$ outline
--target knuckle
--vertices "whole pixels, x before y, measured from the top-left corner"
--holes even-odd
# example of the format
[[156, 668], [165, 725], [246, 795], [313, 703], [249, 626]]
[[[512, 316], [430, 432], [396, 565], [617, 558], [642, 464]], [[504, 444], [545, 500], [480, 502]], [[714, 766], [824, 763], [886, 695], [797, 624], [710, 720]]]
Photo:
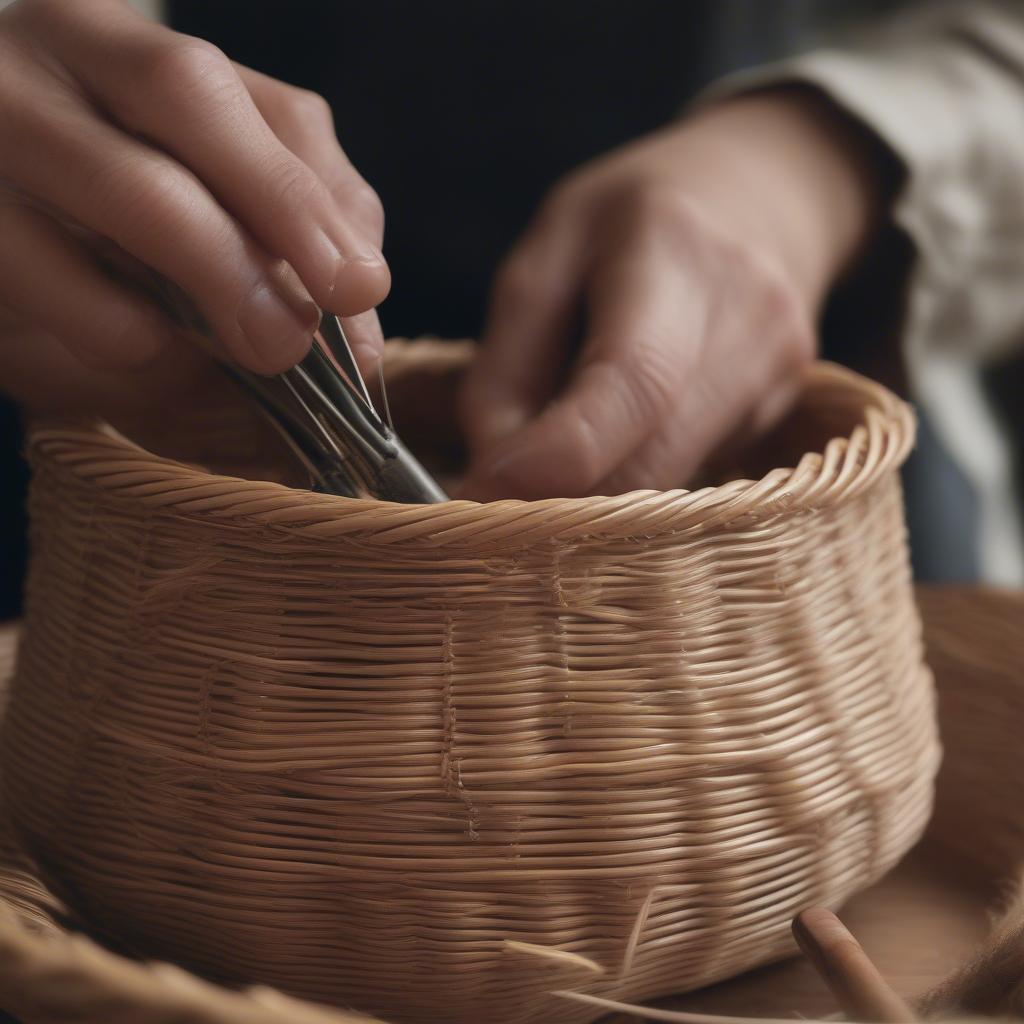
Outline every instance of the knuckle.
[[292, 114], [297, 120], [313, 122], [333, 126], [333, 114], [329, 103], [324, 97], [315, 91], [296, 87], [290, 87], [289, 100]]
[[267, 190], [269, 201], [276, 206], [299, 210], [321, 200], [323, 189], [318, 180], [305, 164], [296, 159], [284, 156], [276, 168], [269, 171]]
[[382, 235], [385, 218], [385, 213], [383, 204], [375, 190], [364, 182], [360, 182], [351, 192], [350, 201], [359, 214], [361, 219], [373, 226], [377, 233]]
[[621, 200], [628, 214], [640, 224], [658, 227], [670, 227], [676, 230], [703, 230], [708, 227], [709, 219], [700, 202], [676, 186], [666, 182], [652, 181], [639, 186], [634, 185], [626, 189]]
[[140, 332], [145, 330], [147, 326], [140, 323], [138, 318], [123, 311], [115, 310], [104, 316], [92, 318], [87, 332], [76, 337], [74, 351], [77, 359], [90, 369], [105, 370], [139, 369], [153, 362], [157, 354], [144, 345], [140, 348]]
[[632, 183], [617, 195], [615, 212], [619, 222], [637, 244], [662, 246], [674, 259], [693, 260], [697, 257], [705, 270], [715, 272], [729, 255], [729, 240], [711, 211], [701, 199], [670, 183], [649, 181], [639, 185]]
[[670, 489], [681, 485], [683, 481], [682, 467], [684, 460], [674, 451], [673, 446], [677, 439], [672, 435], [653, 439], [639, 450], [632, 452], [627, 460], [607, 478], [606, 483], [611, 493], [625, 493], [632, 490], [644, 488]]
[[356, 187], [356, 195], [358, 203], [364, 208], [365, 212], [373, 214], [383, 219], [384, 215], [384, 209], [383, 204], [377, 192], [370, 186], [363, 181]]
[[100, 166], [86, 187], [97, 222], [110, 225], [110, 234], [113, 240], [126, 247], [133, 247], [138, 241], [173, 231], [180, 223], [183, 207], [190, 202], [191, 181], [187, 172], [179, 168], [169, 159], [157, 158], [139, 175], [135, 168], [124, 166]]
[[668, 345], [660, 338], [643, 338], [635, 341], [631, 347], [629, 361], [625, 367], [615, 367], [612, 378], [618, 389], [621, 400], [635, 422], [643, 423], [660, 414], [670, 406], [676, 393], [676, 379], [678, 375], [678, 361], [672, 359]]
[[[602, 402], [581, 404], [572, 417], [566, 417], [567, 442], [572, 454], [565, 467], [566, 483], [575, 493], [586, 493], [603, 479], [608, 471], [609, 431], [611, 423], [638, 427], [637, 434], [646, 434], [648, 427], [656, 423], [673, 398], [675, 370], [663, 347], [653, 342], [649, 344], [638, 343], [631, 350], [628, 364], [607, 357], [587, 364], [580, 372], [590, 379], [586, 382], [593, 393], [604, 396]], [[615, 407], [610, 420], [605, 409], [605, 402]]]
[[584, 167], [567, 174], [553, 184], [543, 196], [536, 209], [527, 231], [527, 237], [546, 228], [552, 224], [577, 214], [587, 206], [595, 196], [593, 172], [590, 167]]
[[192, 99], [197, 92], [219, 92], [234, 83], [235, 76], [229, 60], [218, 47], [202, 39], [185, 36], [162, 43], [148, 54], [144, 77], [150, 92], [176, 104]]
[[351, 216], [362, 226], [369, 230], [378, 244], [383, 236], [385, 213], [383, 205], [376, 191], [349, 166], [342, 159], [334, 168], [331, 174], [323, 178], [323, 183], [343, 212]]

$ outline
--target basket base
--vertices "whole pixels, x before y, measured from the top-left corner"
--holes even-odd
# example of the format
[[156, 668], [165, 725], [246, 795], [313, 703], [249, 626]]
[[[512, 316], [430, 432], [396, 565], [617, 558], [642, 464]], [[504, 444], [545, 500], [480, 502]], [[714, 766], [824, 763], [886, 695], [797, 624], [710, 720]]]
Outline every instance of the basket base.
[[[990, 930], [990, 911], [999, 894], [973, 874], [964, 872], [935, 842], [926, 840], [880, 883], [852, 899], [839, 914], [895, 990], [911, 999], [934, 987], [970, 955]], [[737, 1016], [819, 1019], [835, 1012], [835, 1001], [807, 959], [800, 957], [765, 967], [706, 989], [661, 1001], [655, 1005], [666, 1009]]]
[[[1019, 755], [1019, 724], [1024, 718], [1024, 694], [1020, 666], [1024, 651], [1024, 594], [922, 587], [918, 592], [930, 661], [936, 673], [946, 759], [939, 777], [935, 815], [928, 836], [891, 874], [849, 902], [840, 914], [895, 990], [910, 999], [933, 988], [972, 953], [989, 932], [992, 909], [1005, 901], [1009, 881], [1019, 878], [1024, 855], [1024, 807], [1018, 799], [1024, 785], [1024, 764]], [[60, 1003], [52, 978], [63, 979], [67, 997], [75, 1002], [75, 1019], [94, 1024], [112, 1020], [111, 1005], [130, 1007], [132, 1021], [165, 1020], [168, 1005], [180, 1012], [186, 990], [198, 1024], [249, 1024], [254, 1018], [255, 997], [206, 988], [181, 976], [110, 957], [88, 944], [55, 942], [69, 923], [63, 907], [46, 891], [0, 827], [0, 947], [21, 949], [23, 961], [7, 958], [7, 969], [0, 969], [0, 1009], [41, 1005], [41, 997]], [[822, 1019], [835, 1013], [834, 1001], [808, 963], [800, 957], [772, 965], [697, 992], [660, 1001], [661, 1008], [737, 1016]], [[17, 630], [0, 626], [0, 714], [4, 700], [4, 682], [12, 669]], [[299, 1003], [279, 1003], [280, 1015], [269, 1010], [262, 995], [259, 1019], [276, 1024], [314, 1018], [299, 1014]], [[342, 1012], [308, 1008], [317, 1021], [358, 1024]], [[597, 1014], [569, 1006], [559, 1020], [594, 1018]], [[98, 1009], [96, 1015], [83, 1008], [86, 991]], [[46, 939], [28, 956], [35, 937]], [[641, 1020], [619, 1016], [615, 1024]], [[36, 973], [25, 973], [24, 963], [32, 963]]]

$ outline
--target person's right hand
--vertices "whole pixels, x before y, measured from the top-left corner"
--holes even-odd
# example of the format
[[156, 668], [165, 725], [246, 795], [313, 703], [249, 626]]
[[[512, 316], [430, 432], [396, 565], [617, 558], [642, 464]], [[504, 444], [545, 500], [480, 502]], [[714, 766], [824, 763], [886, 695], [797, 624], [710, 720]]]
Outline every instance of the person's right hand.
[[[377, 358], [384, 342], [373, 309], [385, 296], [391, 281], [380, 250], [383, 227], [381, 204], [338, 147], [328, 106], [320, 97], [235, 65], [212, 45], [152, 23], [118, 0], [18, 0], [0, 14], [0, 318], [9, 326], [0, 345], [16, 344], [12, 321], [23, 322], [27, 339], [42, 329], [90, 369], [123, 371], [160, 363], [175, 340], [173, 326], [143, 294], [102, 269], [95, 252], [113, 245], [123, 264], [141, 264], [172, 281], [192, 300], [228, 356], [251, 370], [269, 375], [294, 365], [308, 350], [320, 307], [346, 317], [357, 358], [365, 368]], [[11, 354], [21, 380], [39, 380], [48, 374], [54, 346]]]
[[743, 93], [706, 106], [571, 173], [549, 196], [497, 275], [487, 332], [463, 388], [461, 409], [473, 456], [462, 494], [478, 499], [567, 497], [686, 486], [714, 454], [768, 429], [792, 404], [817, 345], [814, 323], [827, 293], [863, 252], [889, 207], [900, 173], [882, 144], [841, 108], [811, 88], [794, 85]]

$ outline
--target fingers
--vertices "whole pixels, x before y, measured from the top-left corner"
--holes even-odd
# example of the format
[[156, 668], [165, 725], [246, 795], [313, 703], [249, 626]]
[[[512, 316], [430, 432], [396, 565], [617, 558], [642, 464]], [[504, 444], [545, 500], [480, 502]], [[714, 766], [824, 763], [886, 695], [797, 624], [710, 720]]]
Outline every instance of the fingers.
[[196, 347], [180, 344], [165, 345], [152, 362], [138, 369], [105, 364], [87, 367], [69, 347], [55, 335], [18, 317], [5, 325], [4, 311], [0, 308], [0, 332], [3, 336], [3, 391], [34, 415], [99, 415], [116, 424], [145, 418], [158, 421], [172, 409], [175, 416], [212, 410], [237, 397], [228, 378]]
[[[236, 63], [235, 68], [264, 119], [279, 140], [311, 169], [325, 185], [341, 215], [373, 245], [379, 248], [383, 241], [384, 218], [383, 208], [376, 194], [359, 175], [338, 143], [326, 104], [316, 95], [283, 83]], [[371, 371], [382, 355], [384, 340], [378, 316], [373, 309], [344, 320], [344, 326], [356, 360], [364, 374]]]
[[[272, 374], [293, 365], [307, 351], [320, 306], [351, 316], [371, 308], [386, 294], [390, 279], [379, 253], [381, 216], [372, 209], [376, 200], [337, 147], [325, 103], [311, 94], [277, 84], [288, 104], [278, 104], [278, 120], [302, 124], [323, 155], [333, 146], [332, 188], [270, 128], [232, 64], [215, 48], [151, 24], [120, 3], [98, 0], [88, 5], [40, 0], [11, 10], [0, 45], [0, 123], [10, 144], [0, 150], [0, 176], [66, 221], [116, 242], [133, 258], [172, 280], [193, 300], [228, 353], [249, 369]], [[371, 315], [353, 323], [357, 351], [375, 353], [381, 346], [379, 326]], [[122, 357], [99, 345], [94, 358], [134, 359], [142, 348]], [[40, 60], [39, 40], [45, 39], [47, 60]]]
[[701, 346], [701, 357], [695, 373], [689, 374], [668, 417], [593, 490], [599, 493], [615, 494], [642, 488], [669, 489], [686, 485], [712, 453], [721, 454], [723, 446], [737, 452], [777, 422], [799, 394], [802, 368], [812, 359], [815, 341], [810, 319], [778, 275], [742, 250], [731, 246], [728, 261], [732, 268], [729, 284], [740, 298], [723, 303], [714, 314]]
[[764, 393], [749, 407], [732, 380], [726, 379], [718, 383], [705, 380], [702, 387], [688, 389], [674, 414], [606, 477], [592, 488], [594, 493], [619, 494], [638, 489], [670, 490], [688, 485], [711, 453], [721, 454], [723, 443], [736, 455], [754, 438], [770, 428], [795, 399], [799, 389], [791, 379], [763, 384]]
[[50, 217], [12, 196], [0, 197], [0, 237], [5, 241], [0, 248], [0, 304], [62, 339], [79, 360], [89, 366], [133, 369], [153, 362], [172, 340], [172, 330], [166, 319], [138, 293], [114, 282], [98, 268], [85, 249]]
[[484, 339], [460, 395], [460, 416], [475, 454], [482, 455], [498, 442], [522, 429], [551, 399], [566, 368], [568, 352], [580, 311], [584, 275], [587, 269], [583, 240], [573, 217], [553, 213], [539, 218], [504, 263], [495, 281]]
[[384, 230], [384, 210], [379, 198], [355, 168], [338, 142], [329, 105], [316, 93], [284, 83], [250, 68], [234, 63], [234, 67], [268, 126], [286, 147], [314, 171], [333, 198], [341, 215], [354, 226], [364, 238], [379, 249], [382, 243]]
[[653, 190], [607, 217], [607, 231], [597, 240], [595, 261], [587, 280], [587, 333], [583, 353], [565, 391], [526, 426], [490, 450], [470, 468], [464, 491], [475, 498], [567, 496], [682, 486], [718, 445], [748, 422], [762, 429], [785, 409], [798, 369], [811, 357], [815, 343], [806, 308], [776, 269], [744, 244], [719, 233], [702, 213], [677, 197]]
[[[277, 138], [260, 113], [231, 62], [211, 44], [153, 25], [118, 4], [105, 10], [101, 32], [87, 23], [96, 15], [90, 9], [74, 14], [74, 5], [67, 5], [68, 13], [52, 20], [50, 37], [59, 55], [118, 124], [173, 156], [186, 166], [267, 251], [290, 262], [317, 303], [339, 314], [354, 315], [378, 303], [388, 291], [389, 277], [379, 250], [345, 215], [314, 171]], [[331, 133], [330, 113], [324, 101], [305, 92], [298, 116]]]
[[29, 107], [7, 114], [18, 121], [16, 135], [22, 145], [0, 151], [0, 174], [85, 227], [116, 242], [131, 255], [172, 280], [193, 299], [230, 355], [257, 372], [274, 373], [291, 366], [307, 352], [319, 312], [306, 292], [255, 243], [194, 176], [174, 160], [97, 119], [73, 97], [48, 95], [45, 115]]
[[588, 283], [587, 334], [583, 354], [565, 392], [526, 427], [493, 450], [470, 473], [466, 490], [480, 496], [573, 496], [587, 493], [655, 430], [681, 394], [686, 373], [694, 364], [695, 339], [700, 337], [706, 305], [700, 293], [674, 269], [657, 234], [630, 224], [624, 230], [616, 229], [601, 243], [601, 254]]

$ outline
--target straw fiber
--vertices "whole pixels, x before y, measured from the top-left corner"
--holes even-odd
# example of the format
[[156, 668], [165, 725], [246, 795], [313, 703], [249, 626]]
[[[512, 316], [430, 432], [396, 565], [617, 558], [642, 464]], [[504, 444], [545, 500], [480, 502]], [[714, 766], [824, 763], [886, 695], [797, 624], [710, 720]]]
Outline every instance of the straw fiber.
[[[550, 995], [558, 988], [629, 1001], [702, 985], [789, 952], [788, 923], [808, 903], [836, 906], [888, 870], [925, 827], [938, 758], [931, 690], [909, 578], [897, 469], [913, 440], [910, 412], [885, 390], [833, 366], [816, 367], [792, 416], [749, 462], [748, 476], [698, 490], [565, 500], [403, 506], [311, 494], [270, 482], [222, 476], [152, 455], [106, 429], [52, 424], [31, 437], [33, 550], [26, 627], [3, 737], [5, 798], [20, 836], [67, 904], [135, 950], [188, 965], [214, 978], [261, 984], [403, 1022], [589, 1021], [602, 1011]], [[422, 396], [437, 383], [449, 387], [453, 360], [429, 343], [391, 351], [396, 392]]]

